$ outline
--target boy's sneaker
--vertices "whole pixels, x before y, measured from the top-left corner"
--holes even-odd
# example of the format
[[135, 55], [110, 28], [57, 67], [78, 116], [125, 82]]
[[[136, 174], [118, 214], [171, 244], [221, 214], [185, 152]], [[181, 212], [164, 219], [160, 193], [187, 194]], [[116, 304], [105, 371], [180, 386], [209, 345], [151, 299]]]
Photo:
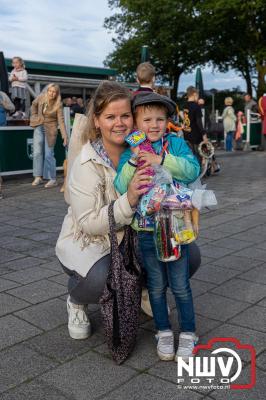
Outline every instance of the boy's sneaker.
[[67, 301], [68, 323], [68, 328], [70, 337], [74, 339], [85, 339], [89, 337], [91, 333], [91, 325], [89, 320], [85, 311], [85, 306], [83, 305], [79, 305], [73, 304], [70, 300], [70, 296], [68, 296]]
[[158, 332], [155, 336], [158, 342], [157, 345], [157, 353], [160, 359], [164, 361], [169, 361], [173, 360], [175, 356], [174, 345], [174, 338], [173, 331], [169, 330], [165, 331], [158, 331]]
[[179, 338], [179, 344], [177, 352], [176, 351], [175, 361], [178, 362], [178, 357], [182, 357], [183, 361], [188, 361], [189, 357], [190, 357], [194, 356], [193, 351], [194, 348], [199, 338], [192, 332], [181, 332]]

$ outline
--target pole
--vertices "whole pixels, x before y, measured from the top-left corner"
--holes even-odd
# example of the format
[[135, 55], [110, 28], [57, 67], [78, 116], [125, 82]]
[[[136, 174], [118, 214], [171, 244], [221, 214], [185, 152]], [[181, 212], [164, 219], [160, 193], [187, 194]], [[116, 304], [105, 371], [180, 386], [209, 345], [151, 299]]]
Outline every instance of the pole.
[[251, 114], [250, 114], [251, 112], [249, 108], [247, 111], [247, 118], [246, 135], [246, 143], [244, 149], [245, 151], [250, 150], [250, 132], [251, 118]]
[[149, 61], [149, 50], [147, 45], [143, 45], [141, 49], [141, 63]]

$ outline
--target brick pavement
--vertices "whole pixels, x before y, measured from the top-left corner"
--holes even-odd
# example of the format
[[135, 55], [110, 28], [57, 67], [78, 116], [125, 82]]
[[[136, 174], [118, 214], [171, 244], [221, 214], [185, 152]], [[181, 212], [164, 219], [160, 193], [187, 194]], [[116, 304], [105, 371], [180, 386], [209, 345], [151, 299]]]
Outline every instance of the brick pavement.
[[[54, 246], [67, 208], [58, 189], [31, 188], [31, 178], [8, 180], [5, 184], [5, 198], [0, 205], [0, 400], [31, 400], [136, 399], [165, 399], [195, 400], [202, 399], [239, 399], [256, 400], [265, 399], [266, 383], [266, 216], [266, 153], [252, 152], [221, 155], [222, 171], [219, 176], [207, 179], [208, 188], [215, 189], [219, 203], [215, 209], [204, 211], [201, 221], [200, 245], [202, 254], [202, 266], [192, 280], [192, 284], [200, 342], [204, 344], [212, 337], [236, 337], [244, 343], [254, 344], [257, 354], [257, 385], [251, 390], [234, 391], [216, 390], [181, 390], [176, 388], [176, 364], [172, 362], [164, 363], [156, 358], [153, 321], [142, 314], [137, 345], [131, 357], [121, 366], [116, 366], [110, 358], [106, 348], [98, 306], [89, 306], [89, 314], [94, 330], [92, 337], [84, 341], [76, 341], [69, 339], [67, 331], [66, 296], [66, 279], [54, 255]], [[244, 352], [241, 356], [246, 378], [248, 378], [249, 357]], [[174, 311], [171, 317], [176, 333], [179, 327]], [[169, 296], [171, 307], [174, 300]]]

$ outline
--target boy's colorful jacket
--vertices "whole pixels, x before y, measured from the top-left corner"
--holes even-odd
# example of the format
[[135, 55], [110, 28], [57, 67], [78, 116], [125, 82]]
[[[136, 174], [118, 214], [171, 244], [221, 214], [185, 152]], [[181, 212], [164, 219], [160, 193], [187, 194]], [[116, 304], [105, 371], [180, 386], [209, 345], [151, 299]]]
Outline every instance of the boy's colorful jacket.
[[[183, 138], [177, 137], [176, 134], [169, 133], [157, 142], [153, 142], [152, 145], [157, 154], [160, 154], [166, 141], [168, 141], [167, 153], [164, 160], [163, 165], [171, 174], [174, 180], [178, 183], [185, 185], [196, 180], [200, 172], [200, 167], [197, 158], [193, 155], [191, 150]], [[127, 193], [128, 186], [136, 170], [136, 168], [128, 163], [132, 155], [131, 149], [127, 148], [121, 156], [117, 171], [116, 177], [114, 181], [115, 189], [121, 194]], [[133, 223], [133, 228], [139, 230], [136, 225], [136, 220]], [[144, 229], [145, 230], [153, 230], [151, 229]]]

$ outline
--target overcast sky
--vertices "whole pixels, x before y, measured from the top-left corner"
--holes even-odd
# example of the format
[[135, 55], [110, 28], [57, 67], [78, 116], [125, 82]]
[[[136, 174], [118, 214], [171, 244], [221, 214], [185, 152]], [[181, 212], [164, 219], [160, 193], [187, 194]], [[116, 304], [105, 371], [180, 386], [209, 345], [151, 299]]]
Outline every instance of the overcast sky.
[[[107, 55], [113, 48], [112, 35], [105, 30], [103, 26], [104, 18], [111, 15], [107, 0], [0, 0], [0, 50], [4, 51], [6, 57], [20, 56], [25, 59], [82, 65], [103, 66], [103, 61]], [[209, 89], [214, 87], [218, 89], [230, 88], [239, 86], [245, 91], [245, 82], [233, 71], [227, 74], [213, 73], [208, 68], [203, 71], [204, 88]], [[181, 76], [179, 91], [183, 91], [188, 85], [194, 84], [195, 73]]]

